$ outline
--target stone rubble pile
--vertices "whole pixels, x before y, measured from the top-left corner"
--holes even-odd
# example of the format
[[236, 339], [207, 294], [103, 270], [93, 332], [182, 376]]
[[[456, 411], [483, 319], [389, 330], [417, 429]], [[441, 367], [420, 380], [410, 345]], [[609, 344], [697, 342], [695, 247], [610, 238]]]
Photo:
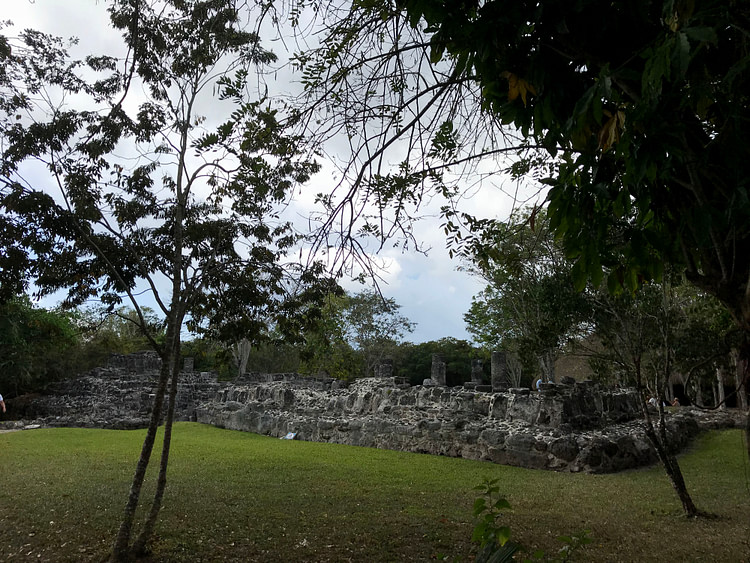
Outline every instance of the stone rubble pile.
[[[59, 382], [50, 386], [45, 394], [31, 397], [27, 400], [20, 398], [14, 405], [14, 412], [22, 417], [24, 426], [32, 425], [54, 427], [79, 427], [121, 429], [134, 429], [147, 427], [158, 382], [158, 370], [139, 373], [120, 367], [106, 367], [93, 370], [84, 376]], [[175, 420], [196, 421], [195, 409], [200, 403], [212, 400], [225, 383], [218, 383], [214, 374], [190, 372], [181, 374], [176, 399]]]

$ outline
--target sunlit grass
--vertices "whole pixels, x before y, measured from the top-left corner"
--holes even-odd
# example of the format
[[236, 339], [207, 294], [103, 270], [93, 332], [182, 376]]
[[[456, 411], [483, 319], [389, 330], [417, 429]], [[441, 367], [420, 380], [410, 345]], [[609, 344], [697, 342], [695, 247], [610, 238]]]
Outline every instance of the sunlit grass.
[[[176, 426], [168, 488], [154, 546], [154, 561], [425, 561], [443, 554], [470, 560], [471, 506], [477, 493], [472, 488], [486, 479], [498, 479], [514, 509], [506, 515], [515, 537], [525, 545], [551, 551], [560, 546], [556, 536], [589, 528], [594, 541], [578, 559], [588, 561], [750, 561], [750, 475], [741, 431], [714, 432], [701, 437], [690, 452], [679, 459], [697, 506], [715, 516], [693, 522], [682, 517], [676, 496], [660, 467], [603, 476], [535, 471], [458, 459], [335, 445], [282, 440], [183, 422]], [[0, 435], [0, 561], [99, 561], [106, 555], [123, 507], [144, 432], [71, 429], [45, 429]]]

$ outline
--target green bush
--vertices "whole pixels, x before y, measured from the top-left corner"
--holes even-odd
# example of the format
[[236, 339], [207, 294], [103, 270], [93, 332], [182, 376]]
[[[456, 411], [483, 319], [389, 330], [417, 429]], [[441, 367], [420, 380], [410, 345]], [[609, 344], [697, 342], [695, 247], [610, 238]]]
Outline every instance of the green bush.
[[49, 383], [73, 375], [77, 372], [74, 359], [79, 336], [71, 317], [66, 313], [34, 307], [28, 297], [22, 296], [0, 305], [0, 388], [6, 397], [12, 397], [41, 389]]

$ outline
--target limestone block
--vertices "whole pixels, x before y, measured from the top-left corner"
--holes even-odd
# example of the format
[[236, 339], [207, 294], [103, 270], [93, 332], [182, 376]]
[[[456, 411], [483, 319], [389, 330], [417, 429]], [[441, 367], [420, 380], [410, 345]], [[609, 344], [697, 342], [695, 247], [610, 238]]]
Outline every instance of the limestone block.
[[576, 439], [571, 436], [566, 436], [553, 440], [549, 446], [549, 452], [556, 457], [567, 462], [573, 461], [577, 456], [579, 452], [579, 448]]

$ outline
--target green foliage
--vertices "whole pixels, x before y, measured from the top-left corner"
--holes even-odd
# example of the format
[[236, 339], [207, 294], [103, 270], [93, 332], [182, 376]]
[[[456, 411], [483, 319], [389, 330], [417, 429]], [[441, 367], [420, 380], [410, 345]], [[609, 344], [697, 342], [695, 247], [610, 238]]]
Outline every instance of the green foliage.
[[192, 357], [194, 362], [194, 370], [199, 371], [214, 372], [218, 374], [219, 379], [225, 380], [234, 378], [236, 375], [232, 361], [231, 353], [227, 349], [225, 345], [205, 338], [194, 338], [194, 339], [186, 341], [181, 344], [181, 355], [184, 357]]
[[301, 352], [301, 359], [300, 372], [311, 375], [326, 374], [339, 379], [350, 380], [362, 374], [362, 359], [355, 351], [347, 338], [345, 311], [348, 304], [349, 296], [340, 294], [331, 294], [326, 298], [325, 303], [321, 310], [321, 319], [313, 330], [308, 331]]
[[302, 351], [301, 350], [304, 345], [297, 344], [295, 345], [284, 343], [272, 342], [270, 343], [262, 343], [251, 350], [248, 365], [248, 370], [263, 373], [280, 373], [301, 372], [300, 368]]
[[[169, 327], [189, 319], [192, 328], [220, 341], [243, 335], [256, 339], [268, 338], [268, 326], [290, 338], [314, 315], [315, 301], [332, 287], [318, 263], [308, 270], [286, 263], [286, 255], [301, 239], [279, 216], [279, 208], [294, 185], [307, 181], [319, 166], [303, 154], [301, 138], [285, 133], [280, 112], [264, 96], [252, 97], [249, 70], [274, 59], [254, 33], [242, 31], [240, 8], [213, 2], [169, 2], [163, 6], [146, 2], [113, 1], [110, 10], [113, 28], [123, 31], [133, 64], [121, 68], [116, 60], [96, 54], [83, 61], [71, 60], [62, 41], [29, 30], [13, 42], [0, 89], [3, 146], [0, 203], [4, 240], [2, 288], [23, 286], [32, 279], [40, 294], [67, 288], [66, 305], [75, 305], [96, 294], [107, 305], [118, 307], [124, 298], [137, 310], [135, 289], [140, 283], [155, 288], [154, 279], [162, 275], [173, 281], [171, 298], [154, 297]], [[22, 99], [47, 84], [58, 86], [61, 95], [77, 93], [76, 106], [60, 113], [51, 100], [32, 115]], [[46, 165], [63, 191], [62, 203], [54, 199], [36, 182], [25, 182], [25, 164], [34, 160]], [[201, 96], [213, 90], [218, 123], [213, 132], [196, 112]], [[136, 106], [122, 103], [131, 94], [131, 81], [148, 96]], [[145, 157], [137, 161], [122, 159], [113, 149], [126, 145]], [[155, 334], [149, 334], [151, 347], [162, 348]], [[86, 104], [104, 109], [92, 112]]]
[[374, 291], [363, 291], [349, 297], [343, 312], [345, 338], [361, 355], [364, 363], [362, 375], [369, 376], [380, 361], [392, 353], [399, 341], [403, 339], [406, 334], [413, 331], [413, 323], [399, 313], [400, 305], [391, 298], [386, 298]]
[[480, 550], [476, 561], [484, 563], [498, 563], [512, 560], [515, 553], [521, 546], [510, 541], [511, 531], [507, 525], [501, 525], [499, 521], [503, 515], [503, 511], [511, 510], [511, 505], [500, 493], [497, 479], [494, 480], [488, 480], [474, 489], [482, 492], [481, 496], [476, 499], [473, 508], [473, 515], [476, 521], [472, 536], [472, 541], [480, 544]]
[[540, 366], [545, 379], [553, 378], [554, 361], [568, 342], [581, 336], [585, 331], [589, 308], [587, 300], [574, 286], [571, 266], [549, 228], [549, 222], [544, 210], [534, 207], [515, 214], [506, 222], [485, 223], [478, 233], [465, 240], [460, 252], [470, 272], [487, 281], [486, 289], [472, 299], [472, 305], [465, 317], [468, 329], [480, 343], [490, 350], [501, 349], [520, 356], [526, 374], [537, 374]]
[[478, 5], [455, 0], [438, 3], [409, 0], [402, 3], [412, 26], [423, 28], [429, 39], [433, 65], [454, 61], [457, 74], [481, 88], [482, 108], [521, 133], [522, 141], [543, 149], [558, 165], [546, 180], [550, 226], [574, 264], [570, 274], [576, 287], [582, 289], [590, 279], [596, 287], [605, 276], [610, 291], [633, 290], [645, 280], [661, 280], [666, 262], [686, 271], [689, 279], [724, 302], [744, 331], [750, 330], [746, 284], [750, 269], [750, 217], [748, 140], [746, 123], [750, 117], [750, 60], [747, 56], [750, 34], [750, 7], [746, 2], [649, 0], [642, 2], [585, 0], [574, 3], [558, 0], [535, 3], [486, 2]]
[[305, 346], [302, 352], [303, 363], [301, 368], [304, 373], [325, 373], [341, 379], [372, 376], [375, 368], [382, 359], [394, 356], [399, 342], [405, 334], [413, 330], [413, 323], [398, 313], [400, 306], [391, 298], [385, 298], [373, 291], [365, 291], [355, 294], [330, 294], [321, 312], [321, 319], [316, 328], [307, 333]]
[[[81, 338], [76, 361], [81, 371], [105, 365], [108, 357], [112, 354], [126, 354], [151, 349], [152, 345], [140, 327], [141, 322], [135, 310], [122, 306], [110, 311], [104, 308], [79, 308], [73, 313]], [[157, 342], [163, 343], [165, 335], [164, 321], [151, 308], [143, 307], [142, 312], [148, 333], [152, 335]]]
[[489, 351], [472, 346], [469, 342], [448, 337], [439, 340], [416, 344], [410, 343], [402, 343], [394, 355], [395, 374], [408, 379], [412, 385], [421, 385], [425, 378], [430, 378], [433, 354], [441, 354], [446, 365], [446, 383], [450, 386], [456, 386], [471, 380], [471, 370], [472, 360], [477, 359], [483, 360], [483, 371], [485, 380], [489, 383], [490, 371], [490, 355]]
[[6, 398], [42, 389], [47, 383], [75, 375], [74, 353], [79, 343], [80, 336], [70, 314], [58, 311], [49, 311], [33, 306], [29, 298], [22, 296], [0, 304], [0, 388]]
[[[220, 380], [232, 380], [237, 376], [236, 365], [231, 354], [226, 345], [206, 338], [199, 337], [182, 343], [181, 350], [182, 357], [192, 357], [194, 361], [194, 370], [199, 371], [217, 372]], [[253, 372], [266, 373], [289, 373], [300, 372], [300, 352], [301, 345], [269, 342], [265, 342], [251, 348], [246, 370]]]
[[732, 350], [740, 345], [740, 336], [726, 308], [715, 298], [697, 290], [691, 285], [675, 278], [660, 284], [645, 284], [632, 294], [611, 295], [604, 289], [591, 293], [593, 332], [592, 342], [580, 342], [579, 351], [589, 355], [593, 370], [601, 381], [616, 382], [630, 386], [642, 385], [651, 395], [661, 396], [672, 372], [680, 373], [692, 389], [680, 398], [684, 405], [695, 400], [695, 390], [703, 388], [709, 397], [718, 371], [729, 370]]

